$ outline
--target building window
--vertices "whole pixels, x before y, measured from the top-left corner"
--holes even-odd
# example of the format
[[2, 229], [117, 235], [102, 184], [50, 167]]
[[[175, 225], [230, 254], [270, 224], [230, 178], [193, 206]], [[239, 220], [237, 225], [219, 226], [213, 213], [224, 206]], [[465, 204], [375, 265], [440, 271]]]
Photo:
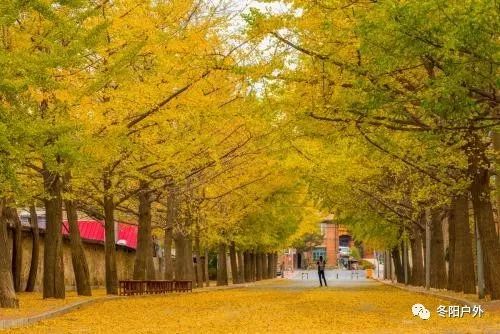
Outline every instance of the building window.
[[326, 248], [324, 247], [317, 247], [313, 249], [313, 261], [318, 261], [320, 256], [322, 256], [325, 261], [326, 257]]
[[351, 240], [351, 236], [347, 235], [341, 235], [339, 238], [339, 246], [342, 247], [349, 247], [350, 245]]

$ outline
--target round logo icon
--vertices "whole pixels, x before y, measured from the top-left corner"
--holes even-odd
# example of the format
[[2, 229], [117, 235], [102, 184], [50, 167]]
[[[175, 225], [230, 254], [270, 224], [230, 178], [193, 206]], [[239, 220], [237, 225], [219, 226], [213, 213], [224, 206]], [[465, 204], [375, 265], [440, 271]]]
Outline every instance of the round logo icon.
[[421, 319], [426, 320], [428, 320], [430, 317], [430, 311], [426, 309], [424, 305], [422, 304], [417, 303], [412, 306], [412, 312], [413, 316], [417, 316], [418, 315]]

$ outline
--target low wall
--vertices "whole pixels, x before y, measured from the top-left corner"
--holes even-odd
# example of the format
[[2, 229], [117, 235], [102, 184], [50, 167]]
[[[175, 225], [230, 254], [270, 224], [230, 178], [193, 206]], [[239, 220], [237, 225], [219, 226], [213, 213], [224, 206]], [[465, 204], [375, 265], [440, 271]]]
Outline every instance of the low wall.
[[[95, 287], [103, 287], [105, 284], [105, 262], [104, 245], [96, 243], [91, 243], [83, 242], [84, 249], [89, 268], [91, 281], [91, 285]], [[132, 279], [135, 255], [135, 251], [122, 247], [117, 247], [116, 253], [117, 263], [118, 279]], [[22, 247], [23, 251], [22, 258], [23, 268], [22, 266], [21, 286], [24, 291], [30, 269], [32, 246], [32, 237], [30, 231], [23, 231], [22, 236]], [[75, 281], [72, 264], [70, 247], [68, 238], [63, 238], [63, 249], [65, 282], [67, 289], [73, 289], [75, 286]], [[35, 290], [39, 291], [42, 290], [43, 267], [44, 239], [44, 234], [40, 234], [40, 251], [38, 269]]]

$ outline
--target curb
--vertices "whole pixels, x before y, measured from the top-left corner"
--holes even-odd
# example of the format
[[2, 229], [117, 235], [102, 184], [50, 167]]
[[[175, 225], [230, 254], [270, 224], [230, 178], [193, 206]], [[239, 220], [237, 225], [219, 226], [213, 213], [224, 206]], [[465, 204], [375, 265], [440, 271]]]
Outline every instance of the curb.
[[472, 307], [478, 304], [471, 301], [459, 298], [441, 294], [431, 291], [425, 291], [414, 289], [413, 288], [404, 286], [398, 285], [394, 283], [374, 278], [372, 278], [376, 281], [386, 285], [401, 289], [402, 290], [419, 294], [424, 295], [432, 296], [440, 299], [449, 301], [464, 305], [467, 305]]
[[[40, 321], [66, 314], [73, 311], [92, 304], [94, 303], [111, 300], [138, 298], [166, 296], [171, 294], [157, 295], [152, 295], [124, 296], [106, 296], [75, 302], [75, 303], [66, 305], [60, 308], [51, 310], [35, 315], [23, 318], [5, 319], [0, 321], [0, 330], [31, 325]], [[226, 286], [218, 286], [206, 287], [194, 289], [191, 293], [201, 293], [213, 291], [238, 289], [245, 288], [257, 285], [257, 282], [250, 282], [252, 283], [238, 284], [234, 284]], [[267, 282], [270, 280], [262, 280], [262, 282]]]

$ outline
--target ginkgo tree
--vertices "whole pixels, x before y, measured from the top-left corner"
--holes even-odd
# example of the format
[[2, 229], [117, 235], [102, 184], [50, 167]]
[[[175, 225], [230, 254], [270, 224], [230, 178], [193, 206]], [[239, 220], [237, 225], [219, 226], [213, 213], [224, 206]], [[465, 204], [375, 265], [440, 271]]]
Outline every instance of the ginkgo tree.
[[[487, 292], [495, 299], [500, 297], [500, 254], [491, 198], [491, 168], [498, 158], [491, 146], [490, 133], [498, 133], [497, 96], [497, 13], [491, 1], [382, 1], [304, 0], [260, 1], [279, 5], [281, 11], [249, 9], [236, 24], [239, 6], [230, 0], [151, 1], [130, 0], [11, 1], [0, 4], [0, 64], [3, 70], [0, 85], [0, 252], [9, 253], [7, 228], [14, 230], [12, 259], [2, 258], [0, 265], [0, 306], [16, 307], [15, 290], [21, 290], [21, 227], [15, 209], [44, 203], [47, 219], [43, 273], [43, 298], [65, 298], [61, 225], [64, 218], [68, 220], [73, 267], [78, 294], [90, 295], [90, 276], [77, 223], [79, 210], [104, 221], [106, 293], [118, 293], [118, 274], [115, 250], [117, 221], [138, 221], [138, 240], [133, 279], [158, 279], [153, 263], [152, 236], [162, 235], [166, 255], [161, 269], [164, 279], [208, 280], [207, 253], [218, 250], [220, 284], [227, 284], [226, 255], [228, 246], [234, 283], [273, 277], [277, 251], [313, 231], [320, 214], [332, 213], [359, 238], [391, 253], [399, 281], [405, 279], [403, 265], [412, 258], [410, 282], [424, 285], [423, 270], [430, 270], [431, 286], [467, 292], [475, 290], [473, 266], [486, 277]], [[485, 258], [473, 257], [469, 205], [474, 213], [476, 233], [482, 242]], [[446, 267], [441, 226], [448, 225], [448, 263]], [[430, 249], [433, 258], [422, 259], [423, 248]], [[423, 231], [430, 226], [432, 239], [424, 240]], [[170, 255], [172, 246], [176, 249], [175, 267]], [[36, 273], [36, 262], [29, 271]], [[30, 291], [35, 281], [31, 274]]]
[[[197, 2], [178, 4], [168, 3], [148, 4], [141, 2], [125, 1], [114, 3], [103, 15], [112, 22], [107, 29], [107, 42], [100, 51], [97, 69], [106, 75], [111, 72], [106, 82], [97, 74], [93, 86], [102, 85], [97, 93], [84, 99], [80, 105], [82, 122], [95, 125], [90, 131], [99, 138], [90, 142], [89, 151], [99, 154], [101, 181], [89, 179], [97, 192], [90, 209], [97, 206], [106, 223], [107, 239], [110, 243], [107, 254], [107, 288], [110, 293], [117, 293], [116, 262], [114, 258], [114, 211], [118, 208], [137, 217], [142, 214], [129, 206], [137, 203], [133, 197], [148, 194], [144, 208], [150, 207], [153, 201], [152, 193], [164, 189], [166, 184], [182, 178], [191, 171], [199, 167], [211, 152], [209, 138], [214, 134], [212, 126], [217, 116], [209, 111], [219, 109], [237, 96], [238, 77], [227, 75], [226, 59], [214, 28], [222, 23], [222, 19], [212, 15], [205, 15], [211, 11], [210, 5]], [[140, 234], [139, 251], [140, 255], [150, 248], [147, 227], [143, 236], [141, 227]], [[138, 278], [144, 275], [137, 272]], [[127, 33], [123, 34], [125, 26]]]
[[[81, 157], [78, 151], [82, 142], [77, 135], [78, 125], [72, 122], [71, 111], [72, 97], [83, 93], [81, 82], [72, 77], [73, 72], [77, 77], [88, 63], [84, 52], [97, 44], [103, 26], [98, 22], [91, 23], [91, 19], [99, 9], [99, 4], [83, 3], [76, 1], [69, 1], [62, 5], [50, 2], [41, 3], [29, 1], [24, 3], [11, 2], [2, 6], [2, 27], [3, 31], [2, 56], [5, 66], [4, 86], [6, 90], [2, 94], [2, 104], [6, 111], [3, 115], [11, 118], [23, 139], [16, 145], [19, 150], [24, 149], [19, 156], [21, 165], [17, 171], [18, 180], [25, 183], [24, 191], [33, 190], [18, 196], [3, 192], [1, 196], [9, 201], [17, 201], [21, 204], [31, 202], [30, 196], [36, 196], [45, 203], [47, 217], [46, 244], [44, 255], [44, 281], [43, 288], [45, 297], [64, 297], [64, 282], [62, 266], [61, 212], [62, 198], [62, 178]], [[33, 187], [33, 176], [38, 180], [38, 187]]]
[[[367, 160], [384, 159], [390, 176], [394, 167], [397, 175], [404, 167], [413, 182], [408, 196], [393, 186], [392, 200], [400, 203], [413, 202], [415, 217], [407, 217], [413, 221], [432, 203], [436, 212], [426, 218], [433, 221], [434, 231], [438, 232], [442, 216], [448, 214], [452, 233], [459, 231], [470, 239], [467, 221], [459, 223], [455, 219], [467, 211], [467, 192], [471, 197], [478, 229], [484, 244], [487, 287], [493, 298], [498, 298], [498, 239], [492, 213], [488, 168], [493, 158], [489, 153], [489, 131], [495, 131], [498, 121], [496, 113], [495, 53], [496, 45], [494, 38], [496, 22], [490, 2], [451, 2], [433, 1], [413, 3], [388, 2], [302, 1], [283, 1], [286, 10], [279, 12], [252, 11], [247, 17], [249, 36], [259, 43], [264, 39], [273, 43], [279, 51], [272, 61], [267, 62], [266, 85], [301, 123], [315, 135], [331, 141], [330, 134], [338, 131], [345, 136], [357, 136], [369, 148], [387, 156], [370, 155]], [[440, 270], [444, 270], [444, 257], [442, 249], [431, 262], [439, 262]], [[454, 248], [454, 252], [465, 250], [471, 254], [470, 242]], [[376, 197], [385, 196], [385, 190], [374, 188]], [[375, 178], [386, 177], [385, 171]], [[462, 258], [457, 254], [451, 260]], [[478, 270], [483, 265], [479, 259]], [[487, 195], [478, 197], [479, 192]]]

